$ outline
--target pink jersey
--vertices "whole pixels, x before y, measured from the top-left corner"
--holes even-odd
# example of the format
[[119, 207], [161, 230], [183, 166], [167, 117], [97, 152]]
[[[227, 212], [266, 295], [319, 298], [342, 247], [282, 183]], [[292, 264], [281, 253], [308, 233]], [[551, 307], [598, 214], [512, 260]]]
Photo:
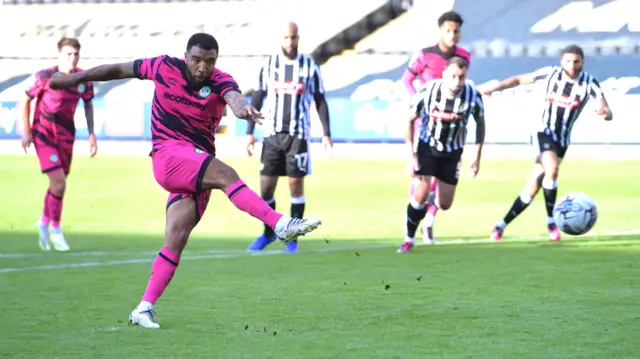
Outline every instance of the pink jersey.
[[230, 91], [240, 91], [236, 81], [228, 74], [219, 70], [215, 69], [207, 83], [196, 88], [187, 80], [187, 72], [186, 65], [184, 60], [165, 55], [153, 58], [139, 59], [134, 62], [134, 73], [137, 78], [145, 80], [152, 80], [155, 85], [155, 91], [152, 103], [151, 126], [153, 147], [156, 148], [166, 141], [171, 140], [185, 141], [208, 153], [215, 154], [214, 139], [216, 129], [223, 115], [223, 111], [226, 105], [223, 96]]
[[[35, 141], [40, 141], [45, 144], [54, 147], [72, 147], [75, 139], [75, 124], [74, 119], [79, 100], [83, 99], [85, 103], [92, 100], [94, 96], [94, 89], [91, 82], [83, 83], [75, 87], [62, 90], [53, 90], [49, 88], [49, 82], [54, 73], [58, 72], [57, 66], [36, 72], [30, 79], [26, 94], [32, 98], [36, 98], [32, 128], [32, 132]], [[75, 71], [82, 71], [80, 68]]]
[[460, 47], [456, 46], [451, 54], [444, 53], [436, 43], [436, 45], [422, 49], [413, 54], [410, 60], [407, 68], [403, 76], [403, 81], [412, 97], [417, 91], [413, 85], [413, 81], [419, 77], [421, 85], [431, 80], [441, 78], [447, 62], [450, 57], [457, 56], [462, 57], [471, 62], [470, 53], [466, 50]]

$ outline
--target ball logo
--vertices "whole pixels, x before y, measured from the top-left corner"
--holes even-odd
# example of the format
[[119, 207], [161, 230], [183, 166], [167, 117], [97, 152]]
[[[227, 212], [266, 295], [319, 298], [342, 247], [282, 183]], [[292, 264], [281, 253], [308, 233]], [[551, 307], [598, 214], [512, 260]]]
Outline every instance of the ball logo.
[[54, 162], [58, 162], [59, 159], [57, 155], [55, 154], [51, 154], [50, 157], [50, 161], [56, 163]]
[[82, 83], [77, 86], [77, 91], [81, 94], [85, 92], [86, 88], [85, 84]]
[[208, 97], [211, 93], [211, 88], [206, 86], [200, 89], [199, 94], [200, 97], [204, 98]]

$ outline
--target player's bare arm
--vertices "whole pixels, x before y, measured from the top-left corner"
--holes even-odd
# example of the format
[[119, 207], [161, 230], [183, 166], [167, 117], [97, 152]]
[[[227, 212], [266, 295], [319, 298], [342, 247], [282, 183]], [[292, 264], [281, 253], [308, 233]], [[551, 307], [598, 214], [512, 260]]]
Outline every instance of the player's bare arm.
[[97, 141], [95, 137], [94, 126], [94, 109], [93, 105], [92, 100], [84, 101], [84, 111], [87, 123], [87, 127], [89, 135], [90, 155], [93, 158], [97, 153]]
[[32, 98], [28, 95], [24, 94], [24, 99], [20, 102], [21, 116], [22, 114], [24, 133], [23, 131], [22, 146], [26, 154], [28, 148], [31, 144], [33, 140], [32, 136], [31, 127], [31, 108], [30, 106]]
[[602, 117], [606, 121], [610, 121], [613, 119], [613, 115], [611, 110], [605, 98], [600, 98], [596, 109], [596, 113]]
[[516, 87], [521, 85], [534, 84], [535, 80], [533, 73], [525, 73], [527, 74], [522, 74], [510, 77], [500, 82], [494, 86], [488, 88], [482, 91], [483, 95], [490, 96], [493, 92], [500, 91]]
[[406, 133], [405, 141], [408, 145], [408, 147], [409, 151], [413, 154], [414, 153], [413, 148], [414, 150], [414, 124], [418, 117], [412, 110], [407, 118], [408, 120], [408, 125]]
[[236, 91], [228, 91], [223, 97], [225, 101], [230, 107], [232, 111], [237, 118], [243, 119], [261, 124], [260, 120], [264, 118], [262, 114], [247, 101], [242, 94]]
[[476, 152], [475, 159], [471, 165], [472, 175], [475, 177], [479, 171], [482, 151], [485, 139], [485, 120], [484, 115], [474, 116], [476, 123]]
[[54, 74], [50, 82], [50, 87], [53, 89], [61, 89], [71, 87], [84, 82], [109, 81], [128, 78], [135, 78], [134, 69], [134, 62], [129, 62], [125, 63], [120, 63], [101, 65], [84, 71], [68, 74], [58, 73]]

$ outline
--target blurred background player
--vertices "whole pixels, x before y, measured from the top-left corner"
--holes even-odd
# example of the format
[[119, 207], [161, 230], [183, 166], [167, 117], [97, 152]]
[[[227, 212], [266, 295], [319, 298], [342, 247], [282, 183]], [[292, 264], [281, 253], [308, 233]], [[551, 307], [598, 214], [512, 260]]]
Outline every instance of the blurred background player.
[[[466, 78], [469, 62], [461, 57], [452, 57], [447, 62], [441, 79], [433, 80], [424, 85], [415, 98], [410, 116], [406, 140], [412, 153], [414, 171], [418, 182], [409, 201], [406, 217], [406, 232], [404, 242], [397, 252], [399, 253], [411, 251], [415, 243], [415, 232], [420, 222], [425, 216], [424, 208], [431, 188], [431, 177], [437, 178], [434, 205], [445, 210], [450, 208], [454, 198], [460, 170], [462, 154], [466, 139], [466, 126], [471, 115], [476, 122], [476, 155], [470, 166], [473, 176], [478, 174], [485, 134], [484, 107], [481, 95], [473, 85], [466, 82]], [[419, 137], [416, 145], [414, 131], [414, 122], [418, 117], [422, 118]]]
[[[323, 129], [323, 137], [322, 142], [326, 151], [333, 146], [330, 133], [329, 114], [320, 68], [311, 56], [298, 53], [299, 32], [296, 23], [288, 22], [282, 32], [281, 51], [266, 58], [259, 74], [252, 98], [252, 105], [260, 111], [264, 101], [267, 112], [264, 129], [264, 137], [261, 155], [261, 196], [274, 210], [276, 206], [274, 195], [279, 177], [287, 176], [291, 195], [291, 206], [290, 215], [294, 218], [302, 218], [305, 210], [304, 177], [311, 174], [311, 160], [309, 152], [310, 124], [310, 105], [314, 101]], [[261, 251], [276, 238], [272, 228], [265, 225], [263, 233], [248, 247], [248, 251]], [[249, 156], [253, 154], [255, 139], [253, 135], [255, 123], [249, 123], [247, 131]], [[285, 246], [284, 252], [299, 252], [297, 241], [292, 241]]]
[[219, 47], [215, 38], [209, 34], [198, 33], [191, 36], [187, 44], [184, 59], [174, 58], [166, 55], [123, 63], [99, 66], [73, 75], [56, 74], [51, 85], [60, 88], [68, 88], [85, 81], [108, 81], [117, 79], [134, 78], [153, 81], [155, 85], [152, 108], [152, 156], [154, 178], [169, 193], [166, 210], [165, 244], [152, 265], [152, 272], [146, 290], [140, 303], [129, 316], [129, 322], [148, 328], [160, 328], [154, 317], [153, 306], [173, 278], [189, 236], [205, 212], [213, 188], [223, 190], [236, 207], [258, 219], [272, 228], [278, 237], [287, 242], [316, 228], [321, 221], [290, 218], [276, 212], [245, 184], [239, 177], [236, 171], [215, 157], [214, 136], [222, 116], [223, 109], [228, 103], [237, 118], [258, 122], [263, 115], [252, 107], [241, 94], [238, 85], [230, 75], [215, 68]]
[[570, 144], [571, 131], [574, 125], [588, 100], [593, 99], [597, 101], [595, 112], [608, 121], [612, 120], [612, 114], [598, 82], [593, 76], [583, 70], [584, 58], [584, 51], [578, 45], [570, 45], [562, 51], [560, 66], [542, 68], [532, 73], [518, 75], [507, 79], [483, 92], [489, 97], [493, 92], [500, 91], [521, 85], [534, 84], [542, 86], [545, 90], [544, 101], [539, 109], [542, 114], [542, 118], [536, 132], [532, 134], [532, 143], [538, 152], [532, 172], [525, 187], [506, 215], [493, 229], [491, 239], [497, 241], [501, 240], [505, 227], [526, 209], [541, 187], [543, 188], [546, 208], [549, 240], [558, 241], [562, 237], [554, 221], [553, 212], [557, 195], [557, 182], [559, 166]]
[[[21, 103], [24, 130], [22, 145], [26, 153], [29, 146], [33, 143], [39, 160], [41, 169], [49, 178], [49, 185], [44, 200], [44, 208], [41, 218], [35, 223], [39, 233], [39, 246], [46, 251], [51, 250], [50, 242], [56, 251], [66, 251], [70, 249], [62, 233], [61, 222], [64, 195], [66, 187], [66, 178], [70, 172], [75, 135], [75, 127], [74, 116], [80, 99], [84, 100], [84, 110], [87, 122], [91, 158], [97, 153], [97, 143], [94, 133], [93, 108], [92, 101], [94, 90], [91, 82], [81, 82], [72, 87], [59, 91], [53, 90], [48, 86], [53, 73], [60, 72], [68, 74], [83, 71], [77, 67], [79, 61], [81, 45], [76, 38], [63, 38], [57, 42], [58, 54], [58, 62], [57, 66], [42, 70], [34, 74], [29, 80], [25, 98]], [[30, 120], [31, 114], [30, 104], [32, 99], [36, 99], [32, 125]], [[51, 225], [51, 233], [48, 232]]]
[[[414, 79], [419, 79], [421, 86], [430, 80], [442, 78], [442, 73], [446, 66], [447, 61], [454, 56], [462, 57], [470, 63], [470, 53], [457, 45], [461, 37], [461, 29], [463, 22], [461, 15], [454, 11], [449, 11], [442, 14], [438, 19], [438, 24], [440, 31], [440, 38], [437, 44], [422, 49], [413, 54], [407, 68], [404, 73], [402, 79], [409, 93], [413, 97], [416, 93], [416, 89], [414, 86]], [[426, 217], [423, 223], [422, 231], [424, 236], [424, 243], [430, 244], [434, 243], [433, 231], [434, 219], [438, 209], [433, 203], [433, 199], [435, 195], [436, 181], [437, 180], [433, 179], [430, 191], [429, 202]], [[412, 167], [413, 159], [410, 158], [407, 168], [412, 178], [410, 185], [410, 197], [412, 196], [416, 185], [419, 181], [415, 175]], [[421, 121], [419, 117], [415, 122], [416, 129], [413, 133], [418, 134], [420, 133], [416, 130], [420, 127]]]

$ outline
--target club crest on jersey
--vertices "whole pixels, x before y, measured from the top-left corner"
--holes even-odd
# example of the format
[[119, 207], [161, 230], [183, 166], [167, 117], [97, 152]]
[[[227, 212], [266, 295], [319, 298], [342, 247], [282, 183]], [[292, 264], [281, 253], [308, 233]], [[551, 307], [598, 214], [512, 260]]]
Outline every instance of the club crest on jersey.
[[209, 96], [211, 93], [211, 88], [207, 86], [203, 86], [199, 91], [199, 95], [201, 98], [205, 98]]
[[86, 90], [86, 88], [85, 84], [82, 83], [77, 86], [77, 91], [81, 94], [85, 92]]
[[196, 148], [194, 149], [196, 153], [200, 154], [204, 154], [206, 152], [198, 148]]
[[50, 161], [56, 163], [54, 162], [58, 162], [59, 159], [57, 155], [55, 154], [51, 154], [50, 157]]

